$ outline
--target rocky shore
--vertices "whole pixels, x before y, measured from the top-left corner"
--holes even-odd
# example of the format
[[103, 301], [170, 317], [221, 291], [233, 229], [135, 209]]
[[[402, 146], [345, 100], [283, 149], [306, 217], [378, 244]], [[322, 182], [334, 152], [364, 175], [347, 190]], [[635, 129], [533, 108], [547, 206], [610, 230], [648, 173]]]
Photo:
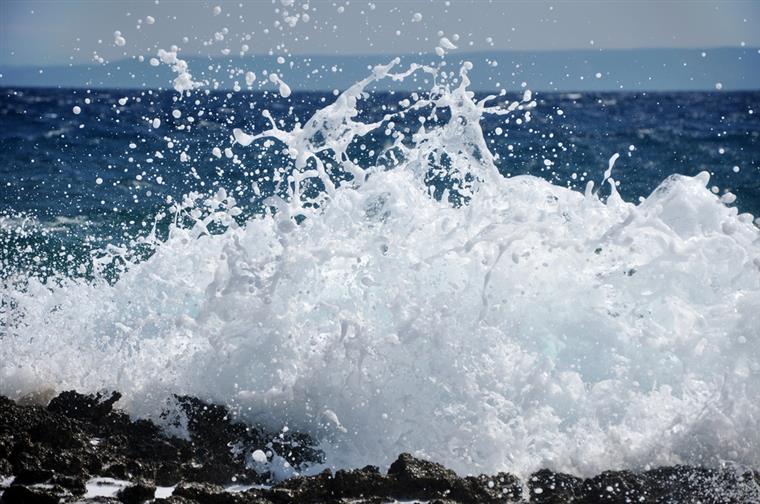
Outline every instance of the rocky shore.
[[121, 396], [117, 393], [106, 396], [83, 395], [70, 391], [59, 394], [45, 406], [17, 403], [0, 395], [0, 503], [121, 503], [194, 504], [377, 503], [404, 501], [475, 503], [527, 502], [552, 504], [569, 503], [760, 503], [760, 472], [730, 469], [712, 469], [685, 466], [663, 467], [642, 472], [607, 471], [587, 480], [542, 469], [523, 481], [508, 473], [461, 477], [440, 464], [401, 454], [384, 475], [377, 467], [323, 472], [310, 477], [294, 476], [279, 482], [281, 474], [272, 474], [274, 456], [280, 468], [297, 468], [309, 462], [320, 462], [323, 456], [308, 436], [292, 432], [271, 433], [260, 427], [234, 422], [226, 407], [205, 403], [193, 397], [176, 397], [180, 425], [187, 436], [175, 437], [146, 419], [134, 421], [114, 407]]

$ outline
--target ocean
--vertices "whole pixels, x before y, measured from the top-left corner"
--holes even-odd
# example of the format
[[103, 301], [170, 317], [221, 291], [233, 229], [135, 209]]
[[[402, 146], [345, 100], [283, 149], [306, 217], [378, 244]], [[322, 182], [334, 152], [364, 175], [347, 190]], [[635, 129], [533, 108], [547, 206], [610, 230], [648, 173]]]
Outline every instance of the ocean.
[[[3, 238], [19, 240], [11, 223], [25, 222], [25, 238], [16, 246], [3, 248], [5, 270], [27, 264], [19, 249], [34, 244], [37, 264], [50, 263], [52, 269], [65, 267], [60, 260], [60, 246], [78, 258], [115, 241], [122, 242], [139, 234], [148, 220], [165, 208], [167, 195], [177, 200], [190, 191], [234, 187], [259, 178], [236, 167], [229, 159], [212, 156], [212, 148], [227, 141], [233, 127], [261, 130], [267, 124], [258, 111], [271, 110], [287, 122], [306, 117], [336, 98], [330, 93], [300, 93], [287, 100], [271, 93], [256, 92], [199, 94], [200, 104], [177, 102], [175, 91], [3, 89], [0, 111], [4, 126], [0, 136], [0, 214]], [[760, 216], [760, 92], [718, 92], [644, 93], [536, 93], [538, 105], [530, 123], [505, 125], [498, 117], [486, 117], [482, 124], [488, 146], [497, 157], [498, 170], [505, 176], [529, 174], [582, 192], [588, 180], [600, 183], [610, 155], [621, 153], [614, 176], [624, 200], [634, 202], [649, 195], [668, 175], [708, 173], [718, 194], [730, 192], [738, 196], [732, 207]], [[380, 93], [373, 95], [367, 113], [373, 120], [396, 108], [405, 95]], [[267, 170], [274, 157], [245, 152], [237, 154], [250, 171]], [[237, 202], [245, 213], [258, 211], [263, 196], [248, 194]], [[167, 152], [167, 135], [192, 157], [192, 162], [178, 162], [179, 150]], [[207, 112], [191, 124], [186, 119], [197, 106]], [[152, 129], [152, 118], [160, 118], [164, 128]], [[377, 160], [359, 154], [364, 167]], [[414, 126], [414, 118], [408, 118], [398, 126]], [[173, 109], [186, 113], [177, 120], [172, 116]], [[71, 111], [76, 105], [83, 107], [80, 116]]]
[[0, 371], [2, 392], [16, 398], [40, 389], [119, 390], [128, 413], [158, 420], [171, 394], [188, 394], [224, 404], [248, 421], [307, 432], [319, 441], [331, 468], [389, 464], [402, 450], [439, 460], [461, 473], [502, 470], [525, 474], [543, 467], [580, 474], [664, 464], [759, 464], [760, 440], [756, 423], [760, 401], [760, 230], [760, 92], [600, 93], [469, 93], [465, 68], [454, 85], [439, 85], [426, 94], [371, 89], [393, 69], [382, 68], [342, 94], [196, 90], [186, 96], [173, 91], [4, 88], [0, 92]]

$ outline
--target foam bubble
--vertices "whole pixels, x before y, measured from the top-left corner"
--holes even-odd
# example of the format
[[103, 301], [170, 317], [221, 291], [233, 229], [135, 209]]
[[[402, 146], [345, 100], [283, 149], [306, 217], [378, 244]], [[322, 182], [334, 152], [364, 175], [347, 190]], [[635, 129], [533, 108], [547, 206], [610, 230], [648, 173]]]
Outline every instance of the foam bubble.
[[269, 75], [269, 80], [273, 83], [278, 86], [278, 91], [280, 95], [284, 98], [288, 98], [291, 94], [291, 90], [289, 86], [283, 81], [279, 75], [273, 73]]

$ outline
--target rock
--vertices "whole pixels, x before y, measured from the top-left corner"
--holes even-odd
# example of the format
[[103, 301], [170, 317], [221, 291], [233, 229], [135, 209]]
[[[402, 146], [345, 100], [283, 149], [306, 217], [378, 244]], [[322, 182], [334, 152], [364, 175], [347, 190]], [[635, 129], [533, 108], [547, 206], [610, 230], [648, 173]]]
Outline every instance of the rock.
[[[260, 428], [256, 428], [231, 420], [232, 414], [223, 406], [206, 403], [196, 398], [187, 396], [175, 396], [177, 402], [186, 418], [186, 425], [195, 449], [196, 463], [188, 479], [227, 485], [234, 477], [238, 482], [255, 481], [264, 482], [267, 477], [246, 469], [244, 460], [245, 454], [267, 446], [285, 458], [292, 467], [298, 467], [307, 462], [320, 462], [324, 459], [322, 452], [315, 448], [315, 444], [309, 436], [295, 432], [279, 433], [269, 433]], [[237, 455], [230, 450], [232, 445], [238, 446]]]
[[730, 468], [718, 469], [712, 469], [682, 466], [673, 466], [654, 469], [644, 473], [642, 477], [653, 500], [660, 502], [692, 502], [732, 504], [737, 504], [751, 502], [760, 502], [760, 478], [755, 471], [739, 472]]
[[181, 465], [171, 461], [165, 463], [160, 465], [156, 471], [155, 480], [156, 485], [161, 486], [172, 486], [178, 484], [182, 479], [182, 469]]
[[80, 477], [60, 475], [56, 474], [52, 479], [52, 483], [59, 486], [68, 491], [75, 496], [80, 496], [85, 494], [87, 490], [86, 487], [86, 480]]
[[482, 475], [475, 477], [468, 477], [463, 480], [463, 484], [457, 484], [450, 494], [452, 498], [457, 499], [462, 502], [492, 503], [516, 502], [520, 501], [522, 497], [522, 485], [520, 481], [516, 476], [504, 472], [491, 476]]
[[143, 482], [139, 482], [120, 490], [117, 495], [119, 501], [125, 504], [141, 504], [153, 499], [155, 495], [156, 488], [154, 485]]
[[[332, 503], [377, 504], [394, 500], [423, 500], [440, 504], [521, 502], [523, 487], [516, 477], [507, 473], [462, 477], [440, 464], [402, 453], [384, 475], [374, 465], [352, 470], [325, 471], [317, 475], [294, 477], [268, 488], [235, 493], [226, 492], [223, 486], [232, 483], [271, 482], [268, 473], [259, 473], [245, 466], [245, 459], [255, 449], [273, 450], [297, 468], [300, 463], [322, 461], [322, 456], [309, 437], [291, 432], [274, 433], [233, 420], [228, 409], [189, 397], [177, 397], [178, 408], [186, 421], [190, 440], [169, 436], [155, 424], [145, 419], [133, 420], [115, 408], [119, 394], [85, 396], [70, 390], [52, 399], [46, 408], [35, 404], [20, 405], [0, 395], [0, 474], [15, 475], [12, 485], [6, 490], [1, 502], [77, 502], [86, 491], [86, 481], [93, 476], [106, 476], [133, 482], [114, 498], [87, 499], [87, 503], [142, 502], [153, 499], [156, 484], [164, 486], [179, 484], [170, 498], [155, 500], [165, 504], [253, 504]], [[710, 469], [675, 465], [646, 471], [607, 471], [585, 480], [566, 474], [543, 470], [534, 473], [527, 482], [525, 499], [540, 504], [571, 503], [575, 504], [644, 502], [661, 503], [700, 502], [706, 504], [729, 504], [760, 503], [760, 473], [729, 468]]]
[[117, 392], [112, 392], [111, 396], [106, 399], [99, 393], [95, 395], [83, 395], [73, 391], [66, 391], [51, 400], [47, 407], [48, 411], [66, 416], [70, 418], [86, 422], [99, 423], [103, 421], [113, 410], [113, 405], [121, 398], [121, 394]]
[[572, 475], [561, 473], [555, 473], [548, 470], [544, 469], [535, 473], [529, 478], [528, 483], [529, 498], [531, 503], [548, 504], [562, 504], [579, 499], [583, 494], [583, 480]]
[[630, 471], [606, 471], [594, 477], [586, 480], [583, 484], [584, 497], [587, 502], [612, 503], [626, 504], [632, 502], [646, 502], [652, 499], [644, 479]]
[[377, 497], [387, 497], [391, 495], [393, 490], [391, 481], [380, 473], [378, 467], [368, 466], [362, 469], [346, 471], [340, 470], [334, 474], [328, 469], [317, 475], [306, 477], [295, 477], [284, 481], [275, 486], [266, 496], [276, 502], [317, 502], [334, 501], [338, 499], [355, 499]]
[[408, 498], [445, 498], [450, 494], [459, 478], [454, 471], [450, 470], [439, 464], [415, 458], [407, 453], [402, 453], [391, 465], [386, 476], [395, 480], [395, 491], [399, 497]]
[[20, 485], [31, 485], [40, 483], [44, 483], [52, 479], [54, 474], [51, 470], [35, 468], [34, 469], [26, 468], [17, 472], [13, 482], [13, 484]]
[[415, 458], [408, 454], [402, 454], [391, 466], [387, 474], [382, 476], [377, 467], [371, 466], [356, 470], [324, 471], [318, 475], [307, 477], [295, 477], [278, 484], [264, 496], [275, 502], [336, 502], [344, 500], [368, 502], [396, 499], [406, 500], [413, 499], [435, 499], [466, 503], [500, 503], [519, 500], [522, 491], [519, 479], [504, 472], [492, 477], [484, 476], [461, 478], [452, 471], [436, 463]]
[[58, 504], [60, 499], [57, 494], [47, 490], [39, 489], [31, 489], [25, 486], [19, 485], [13, 485], [5, 490], [0, 500], [0, 504]]
[[195, 502], [207, 504], [244, 504], [250, 502], [240, 493], [234, 493], [226, 492], [222, 486], [202, 483], [183, 483], [175, 488], [172, 497], [180, 498], [188, 502]]

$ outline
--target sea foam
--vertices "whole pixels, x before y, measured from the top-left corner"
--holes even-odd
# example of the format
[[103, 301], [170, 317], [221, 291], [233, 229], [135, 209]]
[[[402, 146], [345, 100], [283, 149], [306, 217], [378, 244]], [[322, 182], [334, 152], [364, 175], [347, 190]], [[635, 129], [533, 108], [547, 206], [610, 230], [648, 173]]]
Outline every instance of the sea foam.
[[43, 283], [32, 276], [3, 291], [6, 319], [0, 347], [0, 393], [17, 397], [44, 389], [118, 389], [130, 414], [157, 417], [171, 394], [190, 394], [227, 405], [247, 420], [308, 432], [320, 441], [329, 467], [385, 466], [404, 450], [437, 460], [462, 473], [509, 471], [525, 474], [542, 467], [585, 475], [608, 469], [675, 463], [760, 465], [760, 340], [760, 234], [750, 215], [738, 213], [707, 188], [708, 175], [670, 177], [638, 204], [623, 201], [616, 192], [611, 165], [601, 193], [590, 185], [584, 194], [531, 176], [504, 178], [496, 169], [479, 125], [483, 114], [506, 114], [532, 107], [531, 96], [513, 104], [495, 96], [477, 102], [467, 88], [467, 64], [456, 87], [439, 85], [406, 109], [449, 114], [443, 124], [422, 123], [417, 131], [386, 147], [396, 164], [361, 167], [346, 154], [348, 147], [394, 120], [364, 123], [358, 114], [370, 84], [435, 70], [416, 66], [394, 74], [394, 61], [353, 86], [303, 124], [286, 131], [275, 126], [257, 135], [235, 130], [233, 150], [254, 149], [262, 140], [282, 144], [296, 165], [262, 213], [240, 223], [237, 201], [222, 188], [212, 195], [190, 195], [168, 213], [176, 220], [167, 239], [156, 243], [152, 257], [130, 265], [116, 282], [61, 277]]

